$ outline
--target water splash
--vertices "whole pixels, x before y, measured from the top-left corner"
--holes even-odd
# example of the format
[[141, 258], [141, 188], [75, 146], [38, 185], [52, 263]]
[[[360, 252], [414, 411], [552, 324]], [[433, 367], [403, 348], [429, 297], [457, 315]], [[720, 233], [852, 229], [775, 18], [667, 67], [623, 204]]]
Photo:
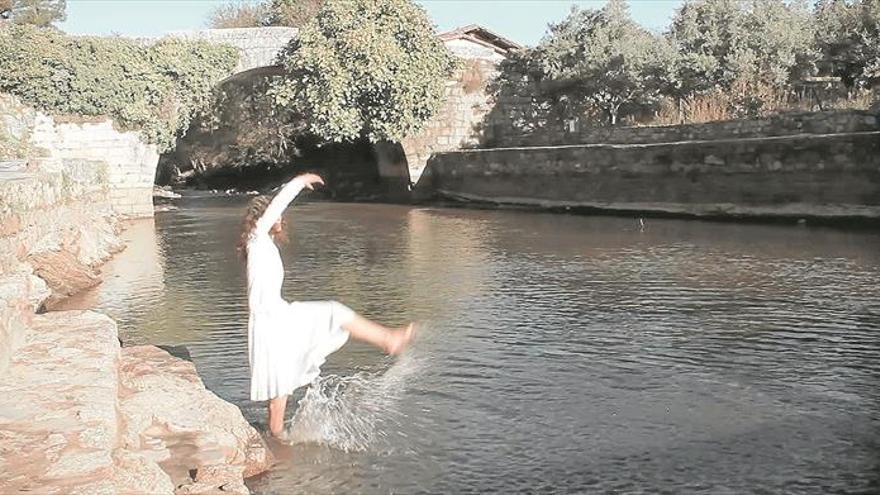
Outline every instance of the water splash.
[[332, 447], [348, 452], [363, 451], [375, 446], [391, 432], [401, 430], [395, 427], [406, 417], [397, 407], [407, 381], [411, 380], [421, 367], [421, 362], [411, 350], [383, 373], [359, 373], [349, 376], [329, 375], [320, 377], [311, 384], [304, 397], [300, 400], [298, 409], [291, 420], [287, 433], [288, 443], [315, 443]]

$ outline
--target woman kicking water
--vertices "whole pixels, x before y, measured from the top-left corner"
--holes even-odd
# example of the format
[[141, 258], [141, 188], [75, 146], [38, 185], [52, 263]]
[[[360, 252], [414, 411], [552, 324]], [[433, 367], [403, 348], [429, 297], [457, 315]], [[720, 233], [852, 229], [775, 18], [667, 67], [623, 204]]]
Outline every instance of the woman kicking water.
[[337, 350], [351, 337], [373, 345], [392, 355], [401, 353], [413, 337], [413, 325], [393, 330], [359, 316], [346, 306], [334, 301], [308, 302], [286, 302], [281, 295], [284, 271], [276, 241], [283, 239], [285, 225], [281, 216], [289, 204], [304, 188], [313, 189], [316, 184], [325, 184], [316, 174], [303, 174], [288, 182], [272, 200], [265, 196], [255, 197], [249, 204], [244, 220], [238, 248], [247, 265], [247, 283], [249, 312], [248, 331], [249, 336], [250, 398], [255, 401], [268, 401], [268, 422], [271, 435], [281, 437], [283, 430], [283, 420], [288, 397], [295, 389], [313, 381], [318, 375], [327, 355]]

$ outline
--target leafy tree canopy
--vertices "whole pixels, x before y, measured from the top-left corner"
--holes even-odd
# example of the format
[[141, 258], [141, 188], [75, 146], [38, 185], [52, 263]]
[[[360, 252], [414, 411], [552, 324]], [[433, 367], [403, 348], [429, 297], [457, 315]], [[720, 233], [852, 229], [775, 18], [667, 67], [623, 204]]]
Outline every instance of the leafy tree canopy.
[[208, 25], [213, 28], [240, 28], [270, 26], [282, 26], [301, 27], [317, 15], [325, 0], [266, 0], [256, 3], [237, 0], [217, 7], [209, 14]]
[[424, 10], [409, 0], [328, 0], [317, 16], [302, 28], [299, 37], [291, 42], [279, 58], [285, 75], [273, 85], [272, 95], [277, 104], [287, 109], [292, 116], [307, 123], [309, 132], [329, 141], [352, 140], [362, 136], [374, 141], [385, 140], [398, 141], [420, 130], [423, 125], [440, 107], [444, 94], [446, 81], [456, 67], [456, 60], [437, 37]]
[[859, 0], [855, 1], [835, 0], [821, 0], [816, 7], [816, 47], [821, 55], [819, 65], [822, 72], [839, 77], [850, 87], [865, 86], [872, 81], [880, 80], [880, 0]]
[[616, 124], [621, 106], [643, 106], [655, 102], [664, 86], [670, 84], [675, 57], [672, 47], [663, 39], [648, 32], [632, 20], [626, 3], [622, 0], [610, 0], [602, 10], [573, 10], [569, 16], [561, 22], [550, 27], [549, 33], [531, 55], [534, 66], [540, 67], [541, 78], [549, 82], [544, 88], [564, 91], [577, 102], [584, 99], [603, 111], [611, 124]]
[[739, 80], [759, 81], [777, 85], [786, 84], [792, 77], [809, 71], [815, 59], [811, 46], [813, 34], [810, 12], [805, 1], [787, 2], [783, 0], [687, 0], [674, 16], [669, 36], [680, 54], [679, 77], [689, 83], [683, 85], [697, 91], [711, 87], [727, 87]]

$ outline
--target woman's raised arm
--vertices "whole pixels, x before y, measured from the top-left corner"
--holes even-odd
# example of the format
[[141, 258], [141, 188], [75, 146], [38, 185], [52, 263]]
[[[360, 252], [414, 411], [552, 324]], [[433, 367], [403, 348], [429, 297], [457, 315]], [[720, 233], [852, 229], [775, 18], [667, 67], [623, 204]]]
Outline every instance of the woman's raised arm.
[[287, 207], [304, 188], [313, 189], [315, 184], [325, 184], [319, 175], [313, 174], [303, 174], [296, 177], [283, 186], [282, 188], [273, 198], [263, 214], [257, 221], [254, 228], [254, 233], [259, 234], [267, 234], [275, 223], [279, 220]]

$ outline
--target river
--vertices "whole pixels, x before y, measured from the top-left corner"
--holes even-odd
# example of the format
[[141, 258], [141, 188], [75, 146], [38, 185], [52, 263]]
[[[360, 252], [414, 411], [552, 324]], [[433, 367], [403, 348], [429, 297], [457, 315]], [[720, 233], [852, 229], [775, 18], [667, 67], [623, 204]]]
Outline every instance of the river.
[[[412, 318], [424, 322], [421, 335], [409, 353], [397, 361], [355, 342], [332, 355], [308, 395], [297, 394], [289, 409], [294, 447], [280, 450], [278, 466], [248, 483], [254, 493], [573, 492], [831, 493], [880, 492], [880, 233], [807, 227], [670, 220], [558, 215], [529, 212], [428, 208], [368, 204], [302, 203], [287, 211], [293, 235], [282, 251], [286, 269], [284, 295], [289, 299], [337, 299], [372, 318], [398, 325]], [[106, 282], [69, 303], [104, 310], [118, 321], [123, 342], [186, 345], [208, 389], [239, 406], [248, 420], [265, 431], [264, 405], [247, 401], [248, 375], [244, 278], [233, 247], [245, 198], [183, 197], [179, 210], [156, 213], [155, 220], [133, 222], [125, 233], [130, 246], [105, 267]]]

